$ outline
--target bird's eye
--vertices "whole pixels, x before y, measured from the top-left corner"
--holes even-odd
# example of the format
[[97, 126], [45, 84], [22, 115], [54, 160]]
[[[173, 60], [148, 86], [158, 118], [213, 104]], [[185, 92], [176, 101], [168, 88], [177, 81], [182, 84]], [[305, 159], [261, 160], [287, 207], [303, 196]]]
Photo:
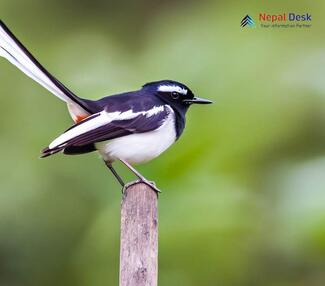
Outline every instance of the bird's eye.
[[171, 96], [173, 99], [178, 99], [179, 97], [179, 93], [175, 92], [173, 92], [172, 91]]

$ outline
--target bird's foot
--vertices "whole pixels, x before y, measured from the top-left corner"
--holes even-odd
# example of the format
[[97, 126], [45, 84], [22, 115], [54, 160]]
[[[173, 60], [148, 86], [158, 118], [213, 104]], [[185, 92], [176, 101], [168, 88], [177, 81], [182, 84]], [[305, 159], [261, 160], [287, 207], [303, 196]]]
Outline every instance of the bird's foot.
[[151, 188], [157, 193], [161, 193], [161, 191], [156, 187], [155, 182], [144, 179], [137, 179], [139, 180], [132, 181], [124, 185], [123, 189], [122, 190], [123, 195], [125, 191], [128, 187], [129, 187], [135, 184], [139, 183], [143, 183], [147, 185]]

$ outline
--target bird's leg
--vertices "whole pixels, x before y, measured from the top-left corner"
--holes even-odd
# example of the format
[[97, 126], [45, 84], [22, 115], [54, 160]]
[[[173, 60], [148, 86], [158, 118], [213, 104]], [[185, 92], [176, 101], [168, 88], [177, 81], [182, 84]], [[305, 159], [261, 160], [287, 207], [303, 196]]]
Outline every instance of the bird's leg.
[[139, 178], [139, 182], [145, 183], [146, 184], [158, 193], [162, 192], [155, 186], [154, 182], [152, 182], [148, 180], [143, 176], [134, 168], [126, 161], [122, 159], [119, 159], [125, 166]]
[[106, 165], [112, 173], [114, 176], [116, 178], [123, 188], [124, 188], [125, 184], [123, 180], [119, 175], [115, 169], [113, 168], [112, 164], [106, 161], [104, 161]]

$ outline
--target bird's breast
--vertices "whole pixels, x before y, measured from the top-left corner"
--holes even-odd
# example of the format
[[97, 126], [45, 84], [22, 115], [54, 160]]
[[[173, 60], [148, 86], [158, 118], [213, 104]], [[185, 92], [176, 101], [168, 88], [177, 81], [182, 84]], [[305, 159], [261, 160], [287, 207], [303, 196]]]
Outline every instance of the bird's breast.
[[163, 124], [158, 129], [143, 133], [138, 133], [129, 135], [106, 141], [100, 142], [95, 145], [97, 149], [104, 159], [112, 162], [119, 159], [123, 159], [132, 164], [140, 164], [151, 160], [158, 156], [174, 143], [176, 139], [175, 120], [174, 114], [172, 111]]

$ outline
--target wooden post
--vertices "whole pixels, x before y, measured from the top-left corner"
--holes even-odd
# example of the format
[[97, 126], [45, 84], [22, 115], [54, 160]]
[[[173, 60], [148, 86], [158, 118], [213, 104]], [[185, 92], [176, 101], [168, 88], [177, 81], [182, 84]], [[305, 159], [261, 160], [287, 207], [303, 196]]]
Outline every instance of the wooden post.
[[158, 274], [158, 212], [157, 208], [158, 196], [156, 192], [144, 183], [137, 183], [125, 188], [121, 206], [121, 227], [120, 250], [120, 269], [119, 286], [157, 286]]

